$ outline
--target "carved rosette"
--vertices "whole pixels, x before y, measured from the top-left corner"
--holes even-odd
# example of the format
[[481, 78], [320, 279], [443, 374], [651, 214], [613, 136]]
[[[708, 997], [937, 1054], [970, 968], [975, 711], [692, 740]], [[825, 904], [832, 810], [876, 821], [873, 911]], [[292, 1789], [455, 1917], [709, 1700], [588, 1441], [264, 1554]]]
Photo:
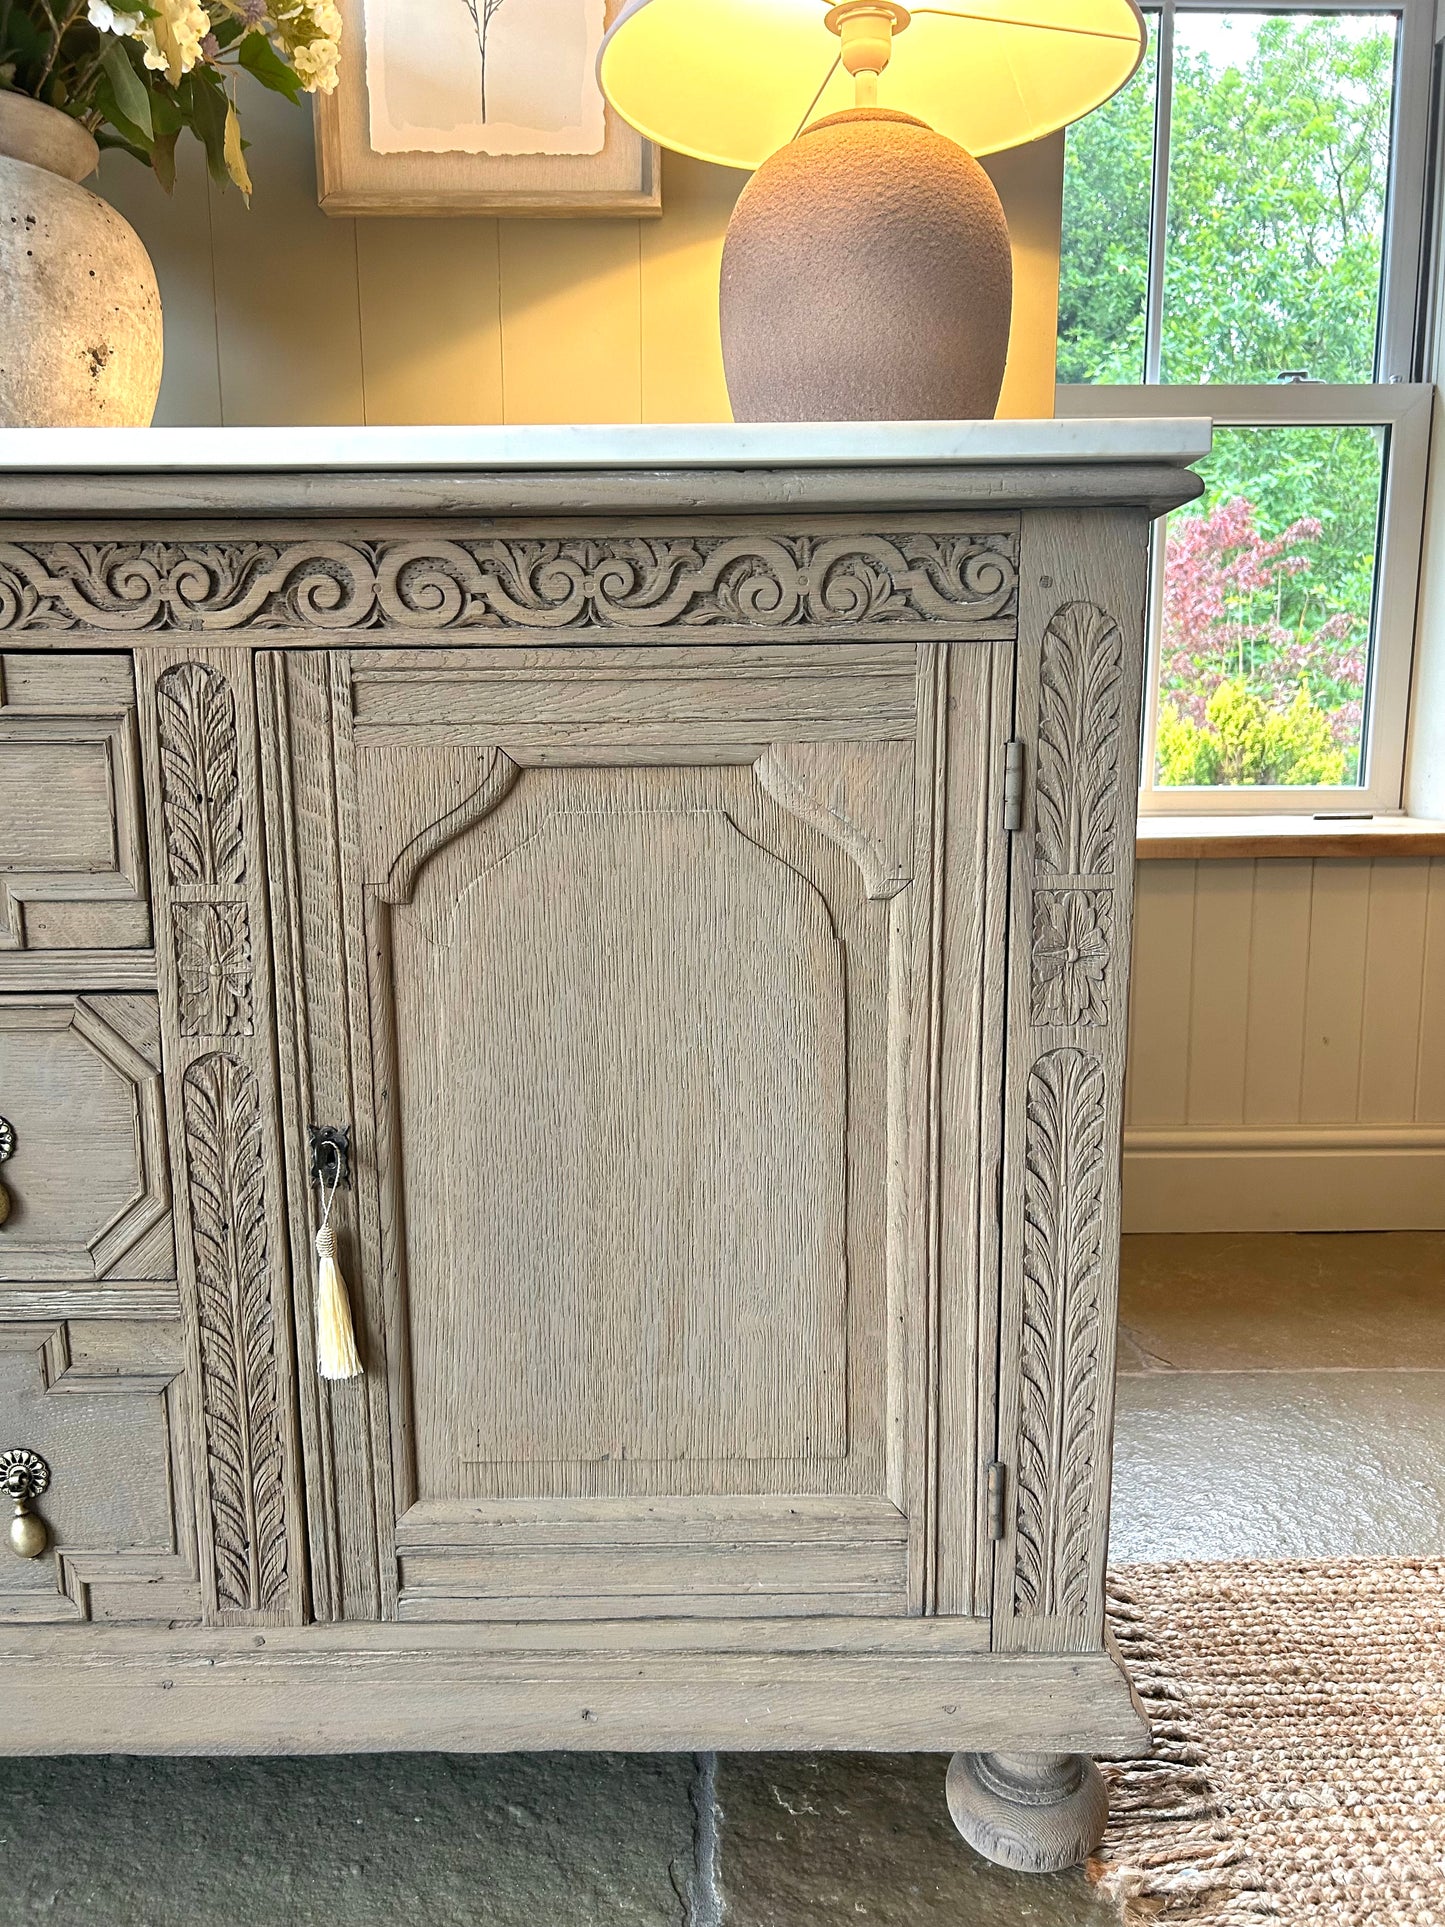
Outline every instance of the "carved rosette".
[[253, 1035], [251, 970], [252, 960], [248, 913], [244, 902], [218, 904], [199, 902], [174, 904], [172, 914], [177, 974], [180, 1027], [184, 1037]]
[[1102, 1026], [1109, 1022], [1109, 978], [1112, 955], [1112, 892], [1101, 889], [1044, 889], [1033, 892], [1031, 1018], [1035, 1025], [1055, 1027]]
[[221, 1611], [268, 1612], [284, 1606], [288, 1587], [286, 1500], [280, 1408], [278, 1343], [269, 1264], [260, 1098], [251, 1069], [226, 1055], [210, 1054], [191, 1063], [182, 1080], [189, 1202], [196, 1265], [204, 1435], [217, 1599]]
[[[0, 543], [0, 632], [87, 630], [129, 635], [145, 631], [378, 630], [420, 631], [806, 627], [861, 632], [976, 623], [1008, 627], [1017, 614], [1017, 539], [1012, 532], [771, 535], [763, 533], [452, 538], [247, 540]], [[200, 694], [193, 676], [177, 685], [192, 700]]]
[[1086, 1605], [1090, 1572], [1092, 1495], [1102, 1326], [1102, 1196], [1106, 1115], [1104, 1075], [1100, 1060], [1077, 1049], [1048, 1051], [1033, 1065], [1028, 1080], [1024, 1186], [1022, 1375], [1023, 1403], [1017, 1483], [1017, 1530], [1013, 1580], [1015, 1612], [1079, 1614]]

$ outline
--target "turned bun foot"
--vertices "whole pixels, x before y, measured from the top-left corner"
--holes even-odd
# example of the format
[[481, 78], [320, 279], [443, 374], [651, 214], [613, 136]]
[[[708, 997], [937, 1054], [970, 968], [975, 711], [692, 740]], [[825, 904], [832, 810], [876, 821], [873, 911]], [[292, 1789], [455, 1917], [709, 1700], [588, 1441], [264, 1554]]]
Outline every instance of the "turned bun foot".
[[948, 1768], [946, 1788], [950, 1814], [962, 1838], [987, 1860], [1029, 1874], [1057, 1872], [1084, 1862], [1101, 1840], [1108, 1815], [1108, 1796], [1102, 1778], [1092, 1759], [1076, 1754], [959, 1753], [954, 1755]]

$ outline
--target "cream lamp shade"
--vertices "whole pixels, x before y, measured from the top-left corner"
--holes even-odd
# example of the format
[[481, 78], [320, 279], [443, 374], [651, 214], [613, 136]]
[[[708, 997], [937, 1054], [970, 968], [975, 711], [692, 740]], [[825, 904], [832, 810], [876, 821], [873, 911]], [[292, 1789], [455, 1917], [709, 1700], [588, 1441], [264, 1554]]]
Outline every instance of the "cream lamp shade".
[[[622, 117], [654, 141], [700, 159], [751, 171], [816, 120], [855, 106], [855, 81], [843, 63], [841, 41], [821, 0], [630, 0], [604, 39], [597, 68], [603, 91]], [[893, 33], [877, 104], [909, 113], [977, 157], [1042, 137], [1080, 118], [1111, 96], [1132, 76], [1143, 54], [1146, 27], [1134, 0], [980, 0], [966, 8], [897, 8], [907, 26]]]
[[985, 0], [910, 8], [890, 0], [630, 0], [603, 39], [597, 66], [601, 88], [616, 112], [647, 137], [697, 159], [752, 171], [729, 223], [721, 264], [720, 323], [723, 363], [737, 420], [943, 419], [993, 415], [1009, 350], [1013, 263], [1003, 206], [978, 157], [1037, 139], [1084, 115], [1119, 89], [1140, 64], [1146, 31], [1135, 0]]

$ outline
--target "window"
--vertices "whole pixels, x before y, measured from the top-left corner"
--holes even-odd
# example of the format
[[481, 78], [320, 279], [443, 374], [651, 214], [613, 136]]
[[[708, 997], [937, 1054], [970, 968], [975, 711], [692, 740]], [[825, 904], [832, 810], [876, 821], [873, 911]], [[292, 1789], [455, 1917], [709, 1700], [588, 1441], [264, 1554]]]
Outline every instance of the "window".
[[1434, 32], [1431, 0], [1397, 0], [1389, 7], [1307, 5], [1261, 9], [1172, 0], [1146, 13], [1146, 57], [1126, 89], [1067, 134], [1058, 363], [1060, 416], [1212, 416], [1217, 426], [1202, 496], [1156, 530], [1151, 597], [1151, 669], [1143, 768], [1143, 807], [1159, 812], [1361, 812], [1399, 809], [1428, 447], [1430, 388], [1415, 381]]

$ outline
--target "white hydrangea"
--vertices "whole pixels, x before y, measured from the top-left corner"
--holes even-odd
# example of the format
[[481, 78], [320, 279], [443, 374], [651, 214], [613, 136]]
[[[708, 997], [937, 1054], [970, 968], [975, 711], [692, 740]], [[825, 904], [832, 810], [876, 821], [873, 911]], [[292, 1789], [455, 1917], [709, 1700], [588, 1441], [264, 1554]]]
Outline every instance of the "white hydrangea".
[[118, 11], [104, 0], [88, 0], [87, 17], [90, 25], [101, 31], [123, 36], [137, 34], [143, 23], [142, 14]]
[[291, 51], [291, 62], [306, 91], [329, 93], [336, 87], [339, 56], [339, 47], [336, 39], [322, 38], [294, 46]]

